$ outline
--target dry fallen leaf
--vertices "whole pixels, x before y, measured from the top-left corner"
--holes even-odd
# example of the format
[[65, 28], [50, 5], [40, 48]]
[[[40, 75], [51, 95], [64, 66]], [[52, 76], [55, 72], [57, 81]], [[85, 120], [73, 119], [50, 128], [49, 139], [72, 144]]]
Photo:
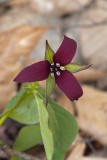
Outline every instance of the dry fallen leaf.
[[47, 31], [49, 27], [35, 27], [26, 25], [22, 25], [24, 26], [21, 26], [11, 30], [11, 31], [0, 33], [0, 58], [0, 81], [0, 109], [2, 109], [13, 95], [14, 95], [16, 91], [16, 87], [14, 82], [12, 82], [13, 79], [20, 70], [28, 64], [30, 60], [29, 56], [38, 43], [43, 34]]
[[107, 160], [107, 158], [103, 158], [95, 157], [84, 157], [78, 160]]
[[71, 147], [68, 152], [69, 152], [67, 158], [66, 156], [66, 160], [80, 160], [81, 157], [83, 157], [86, 146], [85, 142], [83, 141], [81, 137], [78, 136], [75, 141], [73, 145], [71, 145]]
[[92, 136], [100, 142], [105, 145], [107, 145], [107, 93], [103, 91], [101, 91], [92, 87], [88, 86], [82, 86], [84, 93], [82, 97], [76, 103], [77, 108], [78, 112], [78, 122], [80, 129], [81, 129]]
[[30, 5], [31, 2], [28, 0], [19, 0], [21, 1], [17, 0], [9, 0], [9, 2], [8, 2], [10, 6], [15, 7], [21, 7], [25, 6]]
[[[80, 39], [82, 47], [82, 56], [85, 62], [93, 64], [96, 68], [102, 70], [106, 71], [107, 69], [107, 56], [106, 52], [107, 48], [107, 29], [106, 25], [101, 25], [98, 27], [93, 27], [87, 28], [87, 27], [82, 30], [81, 29]], [[96, 15], [94, 12], [96, 10], [90, 10], [90, 14], [88, 15], [94, 14], [93, 16], [88, 19], [92, 19], [90, 20], [93, 21], [97, 23], [98, 21], [100, 22], [104, 21], [107, 17], [107, 12], [102, 9], [99, 10], [98, 8], [97, 13]], [[107, 6], [107, 1], [105, 1], [105, 6]], [[94, 17], [97, 20], [93, 20]], [[91, 42], [90, 40], [91, 38]], [[104, 13], [101, 13], [102, 12]], [[98, 17], [100, 18], [97, 18]]]
[[97, 69], [95, 69], [91, 67], [90, 68], [82, 71], [75, 74], [76, 78], [81, 82], [88, 82], [86, 81], [90, 82], [99, 81], [97, 80], [101, 79], [101, 77], [104, 77], [105, 73], [104, 72]]
[[73, 108], [74, 109], [73, 103], [63, 94], [64, 95], [61, 94], [60, 98], [59, 96], [57, 103], [58, 101], [58, 105], [59, 104], [65, 108], [65, 109], [71, 113], [75, 113], [74, 112]]
[[103, 158], [95, 157], [80, 157], [77, 159], [73, 158], [75, 159], [70, 158], [72, 159], [68, 159], [70, 160], [107, 160], [107, 158]]

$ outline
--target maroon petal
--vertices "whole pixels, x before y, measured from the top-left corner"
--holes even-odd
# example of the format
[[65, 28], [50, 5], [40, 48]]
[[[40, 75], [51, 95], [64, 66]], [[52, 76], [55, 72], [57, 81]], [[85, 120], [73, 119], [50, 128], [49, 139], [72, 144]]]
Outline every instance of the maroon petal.
[[29, 82], [40, 81], [46, 79], [48, 76], [50, 71], [49, 68], [49, 62], [47, 61], [41, 61], [39, 62], [38, 62], [29, 66], [24, 69], [18, 74], [14, 80], [16, 82]]
[[74, 56], [76, 51], [77, 45], [75, 40], [74, 42], [74, 40], [69, 38], [66, 36], [64, 36], [64, 39], [60, 47], [54, 56], [54, 62], [59, 63], [62, 65], [66, 65], [70, 63]]
[[81, 87], [76, 79], [73, 75], [71, 75], [73, 74], [68, 71], [62, 71], [61, 75], [60, 76], [56, 76], [55, 79], [56, 79], [56, 83], [58, 86], [66, 95], [71, 101], [75, 100], [79, 100], [77, 99], [82, 96], [83, 92]]

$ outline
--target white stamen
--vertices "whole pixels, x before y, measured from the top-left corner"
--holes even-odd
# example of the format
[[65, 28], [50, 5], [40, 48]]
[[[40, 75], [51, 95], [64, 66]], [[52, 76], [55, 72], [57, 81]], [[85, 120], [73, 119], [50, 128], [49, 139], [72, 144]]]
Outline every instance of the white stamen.
[[60, 68], [61, 70], [65, 70], [65, 67], [61, 66]]
[[57, 65], [55, 66], [60, 67], [60, 64], [58, 63], [55, 64]]
[[54, 73], [49, 74], [53, 77], [54, 77]]
[[50, 66], [54, 66], [54, 62], [50, 64], [52, 65]]
[[53, 68], [50, 68], [51, 73], [53, 70]]
[[58, 71], [56, 73], [59, 77], [61, 73]]

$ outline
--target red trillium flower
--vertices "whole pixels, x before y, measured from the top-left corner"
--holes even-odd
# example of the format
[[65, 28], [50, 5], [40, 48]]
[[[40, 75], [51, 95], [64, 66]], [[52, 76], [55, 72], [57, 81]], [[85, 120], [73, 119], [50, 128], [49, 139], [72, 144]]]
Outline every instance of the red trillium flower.
[[76, 64], [72, 63], [70, 63], [74, 56], [77, 48], [77, 46], [76, 42], [72, 39], [71, 39], [66, 36], [64, 36], [64, 39], [61, 45], [55, 54], [52, 49], [50, 47], [47, 41], [46, 42], [46, 53], [45, 60], [43, 61], [38, 62], [29, 66], [24, 69], [18, 74], [14, 80], [16, 82], [30, 82], [41, 81], [47, 79], [50, 75], [52, 80], [53, 78], [54, 80], [57, 85], [66, 95], [71, 101], [75, 100], [79, 100], [77, 99], [82, 96], [83, 92], [81, 86], [73, 75], [72, 72], [75, 72], [79, 70], [85, 69], [88, 67], [82, 66], [82, 67]]

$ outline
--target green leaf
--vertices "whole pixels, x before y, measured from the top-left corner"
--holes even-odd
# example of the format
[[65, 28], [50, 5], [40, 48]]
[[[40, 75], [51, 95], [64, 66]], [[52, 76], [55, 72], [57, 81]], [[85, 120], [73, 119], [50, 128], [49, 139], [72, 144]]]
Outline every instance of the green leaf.
[[[19, 151], [24, 151], [32, 147], [33, 147], [42, 141], [42, 138], [40, 130], [40, 125], [38, 124], [36, 125], [26, 126], [22, 128], [17, 137], [15, 142], [13, 146], [13, 149]], [[11, 160], [13, 160], [20, 159], [18, 157], [12, 156]]]
[[37, 106], [35, 102], [34, 95], [31, 93], [30, 93], [20, 102], [22, 103], [19, 103], [17, 108], [11, 112], [12, 113], [8, 116], [11, 118], [21, 123], [28, 124], [35, 124], [39, 122], [39, 118]]
[[0, 116], [0, 125], [2, 125], [7, 118], [8, 118], [11, 113], [17, 106], [22, 100], [26, 95], [27, 94], [26, 89], [24, 89], [20, 91], [17, 95], [12, 98], [6, 106], [3, 112]]
[[24, 159], [19, 157], [13, 156], [8, 160], [24, 160]]
[[5, 142], [4, 141], [0, 139], [0, 146], [6, 145], [5, 144]]
[[55, 86], [55, 78], [50, 75], [49, 75], [46, 81], [46, 106], [48, 102], [48, 99], [50, 96]]
[[78, 71], [84, 70], [90, 67], [91, 65], [91, 64], [84, 66], [79, 65], [75, 63], [72, 63], [67, 65], [66, 64], [65, 69], [73, 73], [80, 72]]
[[23, 127], [19, 133], [18, 137], [17, 137], [15, 142], [13, 146], [13, 149], [20, 151], [24, 151], [34, 146], [40, 142], [42, 141], [42, 139], [40, 129], [40, 125], [38, 124], [34, 125], [28, 126]]
[[9, 113], [7, 113], [3, 115], [0, 117], [0, 126], [3, 124], [8, 117]]
[[51, 130], [53, 135], [54, 143], [54, 153], [52, 159], [53, 160], [64, 160], [64, 158], [66, 154], [67, 150], [75, 138], [78, 132], [78, 126], [74, 116], [73, 117], [70, 113], [60, 106], [55, 102], [53, 100], [49, 100], [49, 104], [47, 110], [48, 108], [49, 116], [49, 127]]
[[39, 117], [41, 131], [42, 137], [44, 144], [45, 149], [47, 157], [48, 160], [51, 160], [53, 155], [54, 150], [53, 145], [53, 136], [51, 131], [48, 125], [49, 117], [47, 110], [45, 107], [43, 100], [43, 99], [40, 98], [40, 96], [34, 93], [36, 102], [38, 107]]
[[[48, 124], [53, 136], [54, 152], [51, 160], [64, 160], [65, 155], [67, 151], [67, 150], [72, 143], [76, 136], [78, 132], [78, 126], [75, 117], [73, 116], [67, 111], [63, 108], [50, 98], [49, 101], [47, 108], [49, 116]], [[41, 92], [41, 98], [44, 99], [45, 97], [44, 92]]]
[[38, 110], [35, 102], [34, 95], [30, 92], [27, 91], [27, 89], [23, 89], [25, 90], [21, 90], [16, 96], [12, 98], [10, 102], [7, 104], [6, 108], [1, 116], [0, 123], [1, 125], [5, 120], [5, 119], [9, 117], [21, 123], [28, 124], [35, 124], [39, 122]]
[[53, 59], [54, 53], [50, 46], [49, 45], [47, 39], [46, 41], [46, 47], [45, 56], [45, 60], [48, 60], [51, 64], [53, 61]]

